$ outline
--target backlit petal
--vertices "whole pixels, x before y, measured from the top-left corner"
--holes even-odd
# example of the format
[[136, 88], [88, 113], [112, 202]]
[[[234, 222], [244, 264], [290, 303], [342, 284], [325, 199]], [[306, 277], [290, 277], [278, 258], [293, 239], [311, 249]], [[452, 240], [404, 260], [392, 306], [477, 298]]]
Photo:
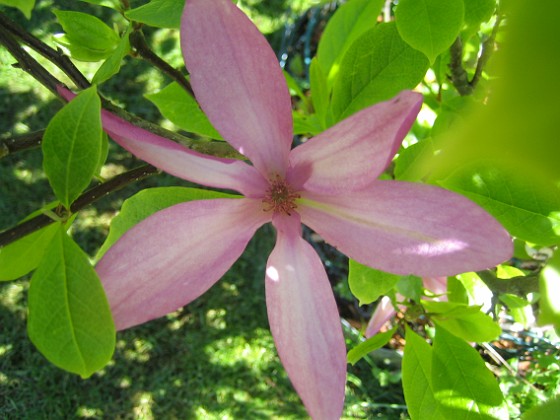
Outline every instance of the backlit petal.
[[191, 83], [197, 99], [209, 119], [226, 140], [249, 159], [267, 177], [277, 174], [284, 176], [292, 137], [291, 100], [285, 80], [276, 57], [265, 38], [247, 17], [229, 0], [188, 0], [183, 13], [181, 29], [181, 43], [186, 65], [191, 75]]
[[315, 419], [339, 419], [343, 409], [346, 373], [346, 350], [336, 303], [326, 273], [318, 256], [311, 246], [302, 239], [299, 216], [277, 216], [272, 220], [278, 232], [276, 245], [267, 263], [266, 280], [266, 292], [267, 308], [270, 326], [280, 358], [296, 390], [302, 399], [310, 415]]
[[[162, 137], [136, 126], [105, 110], [102, 110], [102, 122], [104, 130], [120, 145], [139, 158], [175, 176], [200, 184], [217, 188], [231, 189], [248, 196], [260, 196], [267, 187], [265, 180], [253, 167], [239, 160], [218, 158], [198, 153], [168, 139]], [[59, 92], [69, 101], [76, 95], [65, 88], [59, 88]]]
[[332, 194], [364, 188], [376, 179], [391, 161], [405, 136], [414, 122], [422, 103], [422, 94], [410, 91], [403, 91], [393, 99], [375, 105], [358, 112], [294, 149], [290, 155], [291, 168], [288, 175], [288, 182], [297, 189], [303, 189], [319, 193]]
[[511, 239], [506, 230], [491, 216], [479, 206], [462, 196], [434, 186], [394, 181], [377, 181], [365, 190], [336, 196], [332, 196], [304, 193], [297, 207], [303, 222], [320, 234], [326, 241], [360, 263], [385, 271], [403, 275], [412, 274], [420, 276], [445, 276], [492, 267], [510, 258], [513, 250]]
[[270, 219], [270, 215], [262, 211], [260, 201], [249, 199], [216, 199], [182, 203], [157, 212], [131, 229], [107, 251], [96, 267], [109, 301], [117, 329], [124, 329], [164, 315], [185, 305], [202, 294], [221, 278], [241, 254], [257, 228]]

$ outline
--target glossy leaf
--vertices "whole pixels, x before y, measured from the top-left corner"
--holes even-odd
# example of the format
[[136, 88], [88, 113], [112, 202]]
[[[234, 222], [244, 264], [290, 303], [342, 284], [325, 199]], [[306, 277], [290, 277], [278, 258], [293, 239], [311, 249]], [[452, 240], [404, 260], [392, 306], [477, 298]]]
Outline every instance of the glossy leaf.
[[96, 17], [85, 13], [69, 11], [53, 10], [65, 33], [64, 35], [55, 37], [55, 41], [68, 49], [73, 57], [78, 60], [85, 61], [98, 61], [109, 56], [117, 46], [119, 42], [119, 38], [115, 32], [108, 26]]
[[422, 304], [427, 312], [431, 313], [431, 317], [437, 325], [442, 327], [464, 340], [472, 342], [487, 342], [497, 339], [501, 333], [501, 329], [498, 324], [487, 315], [480, 311], [480, 307], [474, 306], [468, 306], [463, 304], [452, 302], [439, 302], [422, 300]]
[[184, 0], [152, 0], [148, 3], [125, 12], [125, 16], [129, 19], [134, 21], [139, 22], [152, 26], [163, 28], [180, 28], [180, 21], [185, 2]]
[[402, 363], [402, 379], [403, 389], [408, 411], [412, 420], [420, 420], [429, 418], [435, 420], [446, 420], [434, 395], [434, 391], [432, 385], [432, 348], [424, 339], [414, 332], [407, 325], [405, 337], [406, 341]]
[[440, 183], [444, 187], [463, 194], [479, 204], [495, 217], [512, 235], [527, 241], [543, 245], [550, 245], [560, 243], [560, 189], [551, 183], [549, 189], [541, 185], [536, 185], [524, 176], [496, 168], [492, 166], [470, 165], [459, 170]]
[[127, 231], [132, 227], [155, 212], [179, 203], [194, 200], [202, 200], [218, 198], [234, 198], [239, 196], [222, 193], [215, 191], [192, 188], [176, 187], [161, 187], [157, 188], [144, 189], [124, 202], [118, 215], [111, 221], [111, 225], [108, 237], [98, 252], [96, 259], [100, 259], [107, 250]]
[[183, 130], [195, 133], [215, 139], [222, 139], [221, 135], [217, 132], [199, 106], [195, 99], [178, 84], [173, 82], [157, 93], [145, 95], [147, 99], [154, 103], [158, 108], [163, 116], [175, 124]]
[[67, 236], [63, 227], [59, 228], [41, 263], [32, 278], [29, 293], [28, 333], [32, 342], [49, 361], [63, 369], [80, 375], [85, 378], [105, 366], [112, 356], [115, 344], [115, 330], [108, 303], [98, 277], [90, 263], [86, 254]]
[[477, 30], [482, 23], [488, 21], [491, 17], [496, 7], [496, 0], [466, 0], [464, 3], [464, 22], [467, 27], [469, 32]]
[[339, 74], [333, 88], [332, 109], [335, 122], [340, 120], [364, 108], [379, 102], [390, 99], [405, 89], [412, 89], [422, 80], [429, 66], [427, 58], [421, 53], [413, 49], [400, 38], [394, 23], [385, 23], [378, 25], [373, 29], [366, 32], [354, 42], [345, 55], [341, 63]]
[[340, 65], [345, 53], [354, 42], [363, 34], [375, 26], [383, 4], [384, 0], [353, 0], [343, 4], [329, 20], [322, 35], [318, 46], [317, 57], [318, 63], [324, 73], [330, 89], [338, 73]]
[[436, 327], [436, 334], [432, 350], [432, 384], [435, 398], [439, 402], [444, 418], [479, 419], [509, 419], [507, 409], [504, 402], [502, 393], [494, 376], [487, 368], [479, 353], [466, 342], [440, 327]]
[[551, 324], [559, 331], [560, 327], [560, 252], [557, 251], [552, 258], [543, 269], [540, 274], [539, 282], [540, 304], [540, 312], [538, 320], [540, 325]]
[[359, 305], [365, 305], [374, 302], [380, 297], [387, 294], [398, 282], [401, 276], [377, 270], [359, 263], [351, 259], [350, 258], [348, 280], [350, 289], [352, 293], [359, 301]]
[[95, 86], [82, 92], [73, 100], [64, 106], [51, 120], [44, 135], [42, 144], [43, 156], [43, 167], [56, 196], [67, 209], [72, 203], [89, 184], [99, 164], [102, 148], [102, 130], [100, 112], [100, 102]]
[[4, 247], [0, 248], [0, 281], [14, 280], [27, 274], [37, 268], [44, 255], [52, 239], [59, 228], [57, 224], [51, 224], [16, 241]]
[[17, 8], [24, 14], [27, 19], [31, 19], [31, 13], [35, 5], [35, 0], [0, 0], [0, 4], [8, 6]]
[[395, 12], [396, 24], [401, 37], [411, 46], [425, 54], [433, 64], [437, 56], [451, 46], [459, 34], [463, 24], [464, 10], [463, 0], [400, 0]]
[[132, 29], [130, 25], [120, 40], [116, 48], [103, 64], [101, 66], [95, 74], [91, 82], [95, 84], [100, 84], [109, 79], [119, 72], [124, 58], [130, 51], [129, 35]]
[[353, 365], [356, 363], [369, 353], [382, 347], [389, 342], [397, 330], [397, 327], [395, 327], [388, 331], [381, 333], [376, 334], [368, 339], [362, 342], [350, 350], [347, 357], [349, 363]]

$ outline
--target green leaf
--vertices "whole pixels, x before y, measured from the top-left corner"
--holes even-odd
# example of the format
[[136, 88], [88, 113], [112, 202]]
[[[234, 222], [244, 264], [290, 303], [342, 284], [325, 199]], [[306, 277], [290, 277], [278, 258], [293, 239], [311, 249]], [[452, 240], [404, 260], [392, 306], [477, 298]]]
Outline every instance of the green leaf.
[[58, 230], [58, 224], [51, 224], [16, 241], [4, 247], [0, 248], [0, 281], [14, 280], [27, 274], [37, 268], [52, 239]]
[[116, 48], [112, 53], [96, 72], [91, 82], [95, 84], [100, 84], [109, 79], [119, 72], [124, 58], [130, 51], [130, 47], [129, 36], [133, 26], [129, 26], [119, 42]]
[[400, 37], [394, 23], [386, 23], [378, 25], [373, 29], [366, 32], [354, 42], [345, 55], [341, 63], [339, 73], [333, 87], [332, 104], [333, 115], [336, 122], [366, 107], [391, 98], [404, 89], [412, 89], [422, 80], [429, 66], [427, 58], [421, 53], [408, 46]]
[[0, 4], [6, 5], [12, 7], [14, 7], [18, 9], [24, 14], [27, 19], [31, 19], [31, 13], [35, 5], [35, 0], [0, 0]]
[[419, 181], [426, 175], [422, 171], [426, 168], [421, 164], [423, 162], [436, 154], [436, 148], [434, 142], [431, 138], [426, 138], [400, 151], [398, 157], [395, 161], [395, 166], [394, 175], [397, 180], [410, 181]]
[[42, 145], [44, 170], [56, 196], [67, 209], [72, 203], [89, 184], [98, 166], [101, 157], [102, 141], [102, 130], [100, 112], [101, 104], [94, 85], [77, 95], [74, 99], [63, 107], [51, 120], [44, 135]]
[[89, 262], [87, 255], [67, 236], [63, 227], [59, 227], [41, 263], [32, 278], [29, 293], [28, 333], [31, 340], [41, 353], [51, 362], [61, 368], [80, 375], [85, 378], [106, 365], [112, 356], [115, 344], [115, 329], [107, 300], [97, 274]]
[[467, 291], [465, 287], [462, 282], [455, 277], [449, 277], [447, 281], [447, 292], [448, 301], [453, 302], [464, 304], [468, 305], [469, 301]]
[[327, 87], [327, 81], [324, 73], [316, 57], [314, 57], [311, 62], [309, 72], [311, 94], [312, 104], [318, 120], [323, 128], [327, 128], [326, 119], [330, 98], [329, 91]]
[[119, 10], [119, 6], [118, 1], [120, 0], [81, 0], [81, 1], [96, 5], [108, 7], [117, 10]]
[[477, 30], [483, 22], [487, 22], [491, 17], [496, 7], [496, 0], [466, 0], [464, 3], [464, 22], [467, 27], [469, 32], [472, 32]]
[[194, 98], [188, 93], [177, 83], [173, 82], [157, 93], [144, 95], [145, 97], [156, 105], [163, 116], [184, 130], [206, 136], [215, 139], [222, 140], [222, 138], [202, 111]]
[[413, 275], [407, 276], [401, 276], [395, 287], [398, 293], [416, 302], [419, 302], [423, 294], [424, 287], [423, 286], [423, 282], [421, 278]]
[[350, 289], [353, 295], [359, 300], [359, 304], [363, 305], [371, 303], [375, 301], [381, 296], [385, 295], [389, 291], [399, 282], [400, 276], [394, 274], [388, 273], [368, 267], [350, 259], [349, 262], [349, 269], [348, 280]]
[[113, 52], [119, 43], [119, 37], [112, 29], [96, 17], [85, 13], [69, 11], [53, 10], [66, 34], [55, 36], [55, 42], [68, 49], [73, 57], [78, 60], [85, 61], [98, 61], [107, 57]]
[[373, 336], [359, 344], [350, 350], [347, 357], [348, 363], [353, 365], [369, 353], [382, 347], [389, 342], [392, 337], [395, 333], [398, 327], [395, 327], [387, 332], [379, 333]]
[[144, 23], [148, 25], [163, 28], [180, 28], [180, 20], [185, 2], [184, 0], [153, 0], [148, 3], [137, 8], [125, 12], [125, 16], [131, 20]]
[[560, 328], [560, 252], [557, 251], [552, 258], [547, 263], [540, 274], [539, 283], [539, 288], [540, 298], [539, 303], [540, 311], [538, 321], [539, 325], [553, 324], [558, 332]]
[[436, 333], [432, 350], [432, 384], [435, 398], [440, 405], [444, 418], [475, 419], [509, 419], [507, 408], [498, 384], [492, 373], [487, 369], [485, 363], [477, 351], [466, 342], [450, 333], [443, 328], [436, 326]]
[[425, 54], [432, 64], [437, 56], [451, 46], [459, 34], [463, 24], [464, 10], [464, 0], [400, 0], [395, 12], [395, 17], [398, 30], [401, 36], [409, 45]]
[[513, 317], [514, 321], [526, 327], [529, 325], [529, 322], [532, 318], [532, 309], [529, 302], [527, 300], [515, 295], [507, 293], [499, 294], [499, 300], [506, 305], [509, 313]]
[[385, 0], [352, 0], [342, 5], [329, 20], [321, 37], [318, 47], [317, 55], [318, 63], [327, 79], [329, 90], [337, 76], [341, 62], [346, 52], [353, 43], [363, 34], [375, 26], [383, 4]]
[[480, 311], [480, 307], [476, 306], [468, 306], [463, 304], [452, 302], [439, 302], [422, 300], [421, 302], [427, 312], [431, 313], [431, 317], [435, 323], [451, 332], [455, 335], [467, 341], [476, 342], [485, 342], [492, 341], [498, 338], [501, 333], [501, 329], [498, 324], [487, 315]]
[[432, 386], [432, 349], [426, 341], [406, 326], [406, 341], [402, 363], [402, 379], [403, 389], [408, 411], [412, 420], [432, 419], [435, 420], [448, 420], [442, 413], [438, 402], [435, 398]]
[[128, 199], [124, 202], [118, 215], [112, 220], [108, 237], [98, 252], [96, 259], [100, 259], [109, 248], [113, 244], [127, 231], [135, 225], [155, 212], [179, 203], [188, 201], [221, 198], [237, 198], [240, 196], [209, 190], [204, 190], [195, 188], [173, 187], [157, 187], [143, 190]]
[[469, 165], [459, 169], [439, 184], [468, 197], [483, 207], [497, 219], [512, 235], [529, 242], [545, 245], [550, 245], [560, 243], [560, 189], [552, 184], [547, 188], [542, 184], [535, 184], [521, 174], [517, 174], [488, 165]]
[[306, 135], [310, 134], [312, 135], [316, 135], [322, 132], [324, 128], [319, 120], [318, 116], [316, 114], [308, 115], [303, 115], [298, 113], [292, 112], [294, 127], [293, 126], [294, 134], [302, 134]]
[[521, 420], [538, 420], [549, 419], [551, 420], [557, 417], [560, 412], [560, 397], [557, 397], [542, 404], [532, 408], [521, 416]]

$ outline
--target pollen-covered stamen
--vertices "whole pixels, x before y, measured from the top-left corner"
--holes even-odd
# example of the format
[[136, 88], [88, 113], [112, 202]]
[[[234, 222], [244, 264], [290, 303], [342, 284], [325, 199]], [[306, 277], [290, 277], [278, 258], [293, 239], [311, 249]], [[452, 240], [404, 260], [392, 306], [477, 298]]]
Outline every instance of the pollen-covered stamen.
[[292, 187], [282, 178], [278, 174], [275, 178], [270, 180], [270, 185], [266, 192], [265, 196], [262, 201], [264, 205], [264, 211], [271, 211], [283, 213], [287, 215], [291, 215], [291, 212], [297, 208], [296, 199], [301, 197], [298, 193], [294, 191]]

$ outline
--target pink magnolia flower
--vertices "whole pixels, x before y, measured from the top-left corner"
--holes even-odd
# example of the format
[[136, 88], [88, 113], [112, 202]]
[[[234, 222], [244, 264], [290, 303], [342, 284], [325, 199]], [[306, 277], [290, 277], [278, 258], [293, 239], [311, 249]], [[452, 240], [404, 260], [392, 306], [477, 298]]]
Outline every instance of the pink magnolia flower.
[[[383, 296], [380, 300], [371, 317], [366, 328], [365, 337], [369, 338], [377, 334], [386, 323], [396, 315], [396, 310], [388, 296]], [[447, 301], [447, 296], [443, 294], [447, 292], [447, 277], [424, 277], [423, 280], [424, 287], [437, 295], [443, 295], [434, 298], [434, 300], [443, 301]], [[398, 294], [396, 296], [397, 300], [403, 299], [402, 295]], [[406, 306], [400, 305], [399, 306], [401, 310], [405, 310]]]
[[276, 244], [267, 262], [265, 284], [269, 323], [281, 361], [312, 418], [337, 419], [343, 411], [346, 371], [346, 349], [337, 307], [322, 262], [311, 246], [302, 238], [301, 223], [308, 225], [330, 243], [357, 261], [392, 273], [431, 276], [449, 275], [494, 266], [511, 256], [512, 244], [507, 232], [486, 212], [466, 198], [433, 186], [376, 179], [391, 161], [421, 107], [421, 94], [404, 91], [395, 98], [365, 109], [290, 151], [293, 136], [290, 95], [275, 55], [260, 32], [230, 0], [187, 0], [182, 18], [181, 39], [183, 52], [196, 98], [214, 126], [228, 142], [253, 163], [206, 156], [134, 126], [103, 110], [103, 126], [115, 141], [140, 158], [176, 176], [208, 186], [238, 191], [244, 198], [187, 202], [159, 211], [128, 231], [101, 259], [96, 268], [105, 289], [117, 328], [122, 330], [164, 315], [193, 301], [218, 281], [239, 257], [258, 227], [271, 221], [277, 232]]

